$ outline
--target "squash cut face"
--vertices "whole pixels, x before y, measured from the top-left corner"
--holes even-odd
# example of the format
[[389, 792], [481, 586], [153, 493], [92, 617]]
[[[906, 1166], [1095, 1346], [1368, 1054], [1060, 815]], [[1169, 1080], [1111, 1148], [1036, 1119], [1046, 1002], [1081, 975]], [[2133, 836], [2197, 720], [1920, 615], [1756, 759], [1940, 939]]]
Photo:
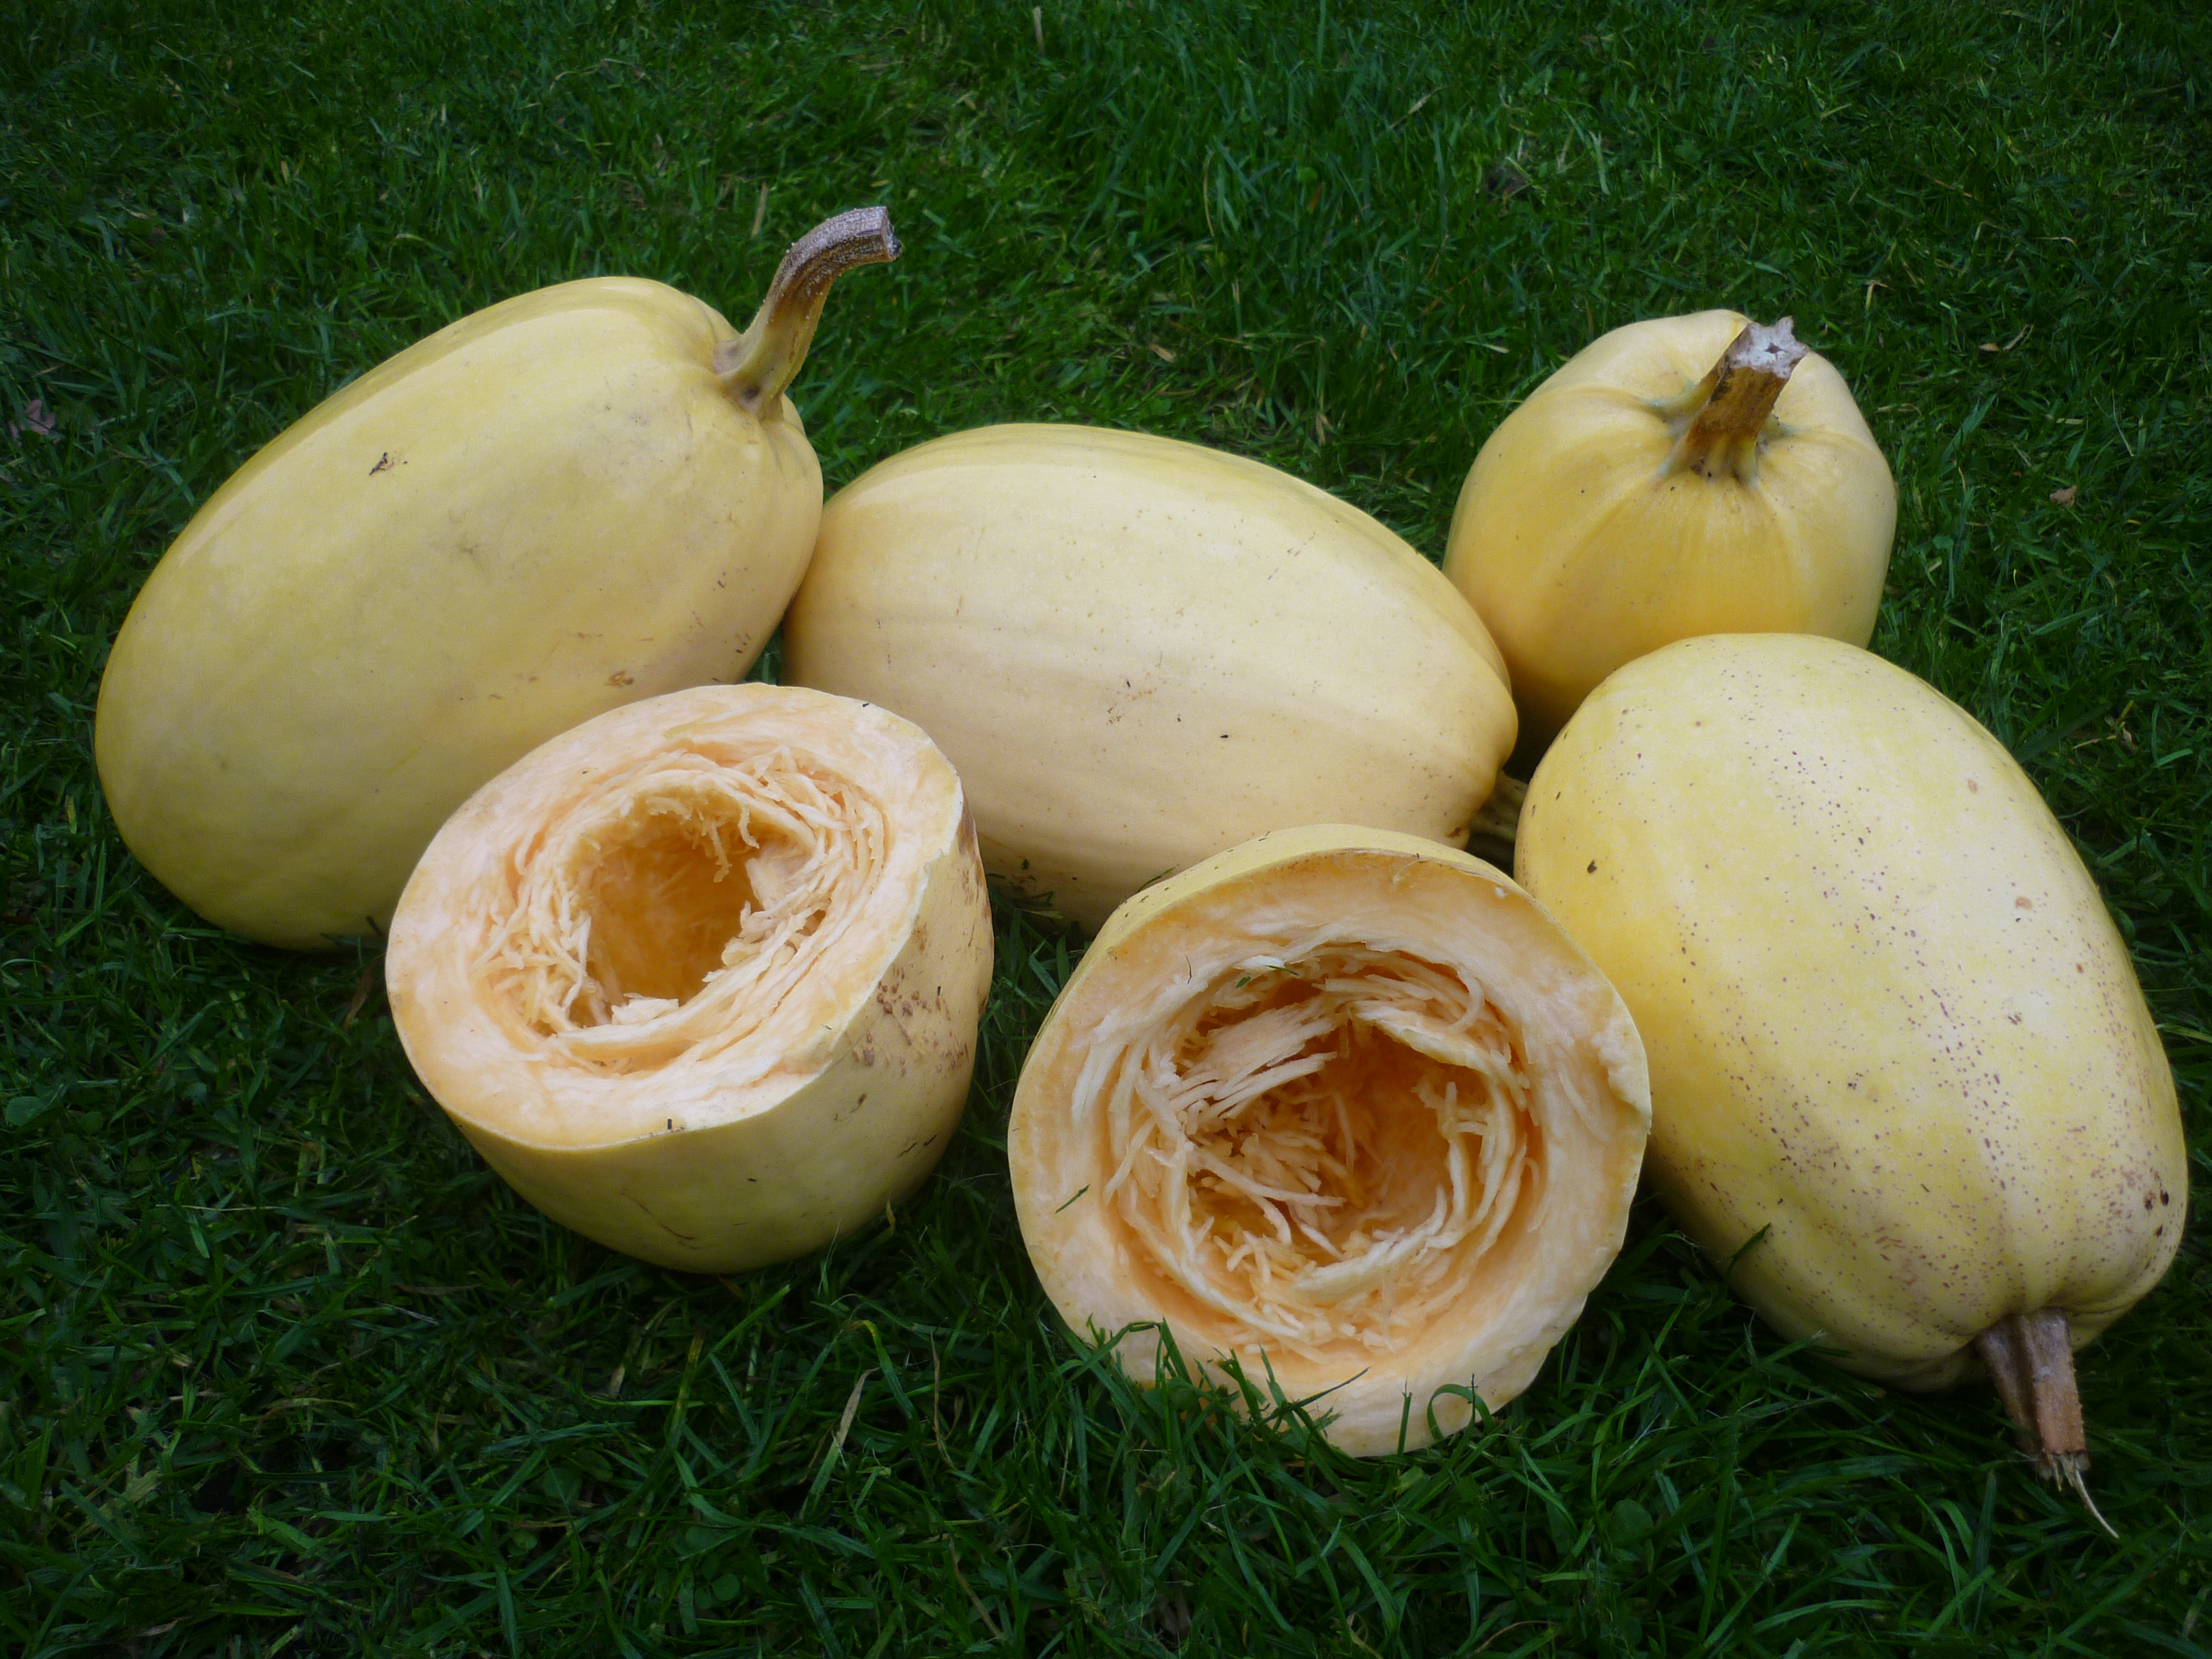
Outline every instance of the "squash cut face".
[[819, 775], [783, 747], [727, 765], [695, 756], [623, 781], [533, 859], [486, 958], [489, 979], [529, 1024], [577, 1059], [623, 1070], [664, 1063], [679, 1053], [702, 1058], [757, 1041], [839, 938], [839, 921], [861, 911], [886, 878], [888, 830], [884, 806], [852, 780]]
[[410, 1060], [455, 1123], [526, 1199], [586, 1236], [665, 1265], [720, 1272], [804, 1252], [881, 1213], [935, 1164], [963, 1103], [993, 949], [980, 859], [957, 778], [924, 733], [887, 711], [802, 689], [747, 685], [681, 692], [604, 715], [544, 745], [478, 792], [434, 841], [401, 900], [387, 960], [394, 1016]]
[[1231, 1346], [1279, 1345], [1316, 1360], [1344, 1343], [1385, 1352], [1455, 1302], [1517, 1215], [1525, 1226], [1523, 1193], [1541, 1188], [1543, 1137], [1532, 1114], [1531, 1083], [1505, 1017], [1455, 969], [1408, 955], [1334, 942], [1281, 963], [1264, 955], [1237, 963], [1145, 1042], [1123, 1051], [1108, 1088], [1109, 1136], [1117, 1166], [1108, 1197], [1153, 1270], [1218, 1314]]
[[1419, 1447], [1472, 1421], [1474, 1395], [1499, 1407], [1525, 1388], [1620, 1248], [1650, 1119], [1642, 1045], [1618, 996], [1577, 948], [1506, 876], [1467, 854], [1416, 837], [1341, 825], [1264, 835], [1144, 890], [1117, 909], [1057, 1000], [1024, 1064], [1010, 1123], [1009, 1158], [1023, 1234], [1045, 1289], [1076, 1336], [1111, 1346], [1131, 1376], [1150, 1381], [1166, 1335], [1185, 1358], [1219, 1377], [1234, 1372], [1310, 1404], [1333, 1442], [1360, 1455]]

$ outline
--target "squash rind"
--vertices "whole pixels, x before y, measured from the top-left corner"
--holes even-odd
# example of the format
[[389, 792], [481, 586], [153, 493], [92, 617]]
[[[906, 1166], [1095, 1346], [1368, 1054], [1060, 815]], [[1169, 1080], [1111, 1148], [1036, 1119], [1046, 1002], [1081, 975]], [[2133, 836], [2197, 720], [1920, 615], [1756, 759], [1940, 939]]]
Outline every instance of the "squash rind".
[[735, 331], [703, 303], [654, 282], [605, 277], [561, 284], [490, 306], [421, 341], [325, 401], [250, 459], [197, 514], [149, 578], [120, 631], [102, 680], [94, 740], [100, 774], [118, 827], [135, 855], [179, 897], [208, 920], [266, 943], [305, 949], [382, 931], [415, 860], [443, 820], [478, 786], [544, 740], [605, 709], [688, 685], [743, 678], [802, 575], [820, 514], [820, 471], [793, 410], [763, 422], [734, 406], [711, 370], [714, 347]]
[[[1115, 911], [1056, 1000], [1025, 1061], [1009, 1125], [1008, 1153], [1022, 1234], [1048, 1294], [1079, 1339], [1115, 1338], [1117, 1360], [1139, 1382], [1152, 1380], [1159, 1352], [1158, 1324], [1172, 1331], [1184, 1358], [1218, 1379], [1232, 1352], [1248, 1378], [1313, 1403], [1332, 1442], [1359, 1456], [1418, 1449], [1471, 1421], [1470, 1389], [1494, 1408], [1524, 1389], [1619, 1251], [1636, 1188], [1650, 1109], [1642, 1048], [1625, 1008], [1586, 957], [1507, 876], [1470, 855], [1407, 835], [1325, 824], [1266, 834], [1141, 891]], [[1234, 1331], [1146, 1267], [1108, 1200], [1114, 1162], [1079, 1083], [1095, 1043], [1121, 1013], [1148, 997], [1173, 999], [1242, 950], [1267, 950], [1292, 915], [1329, 911], [1332, 894], [1345, 900], [1334, 928], [1346, 938], [1453, 958], [1509, 1003], [1535, 1062], [1556, 1067], [1561, 1115], [1546, 1127], [1554, 1163], [1528, 1220], [1498, 1253], [1480, 1257], [1468, 1293], [1482, 1305], [1456, 1308], [1394, 1351], [1316, 1359], [1236, 1340]]]
[[1972, 1340], [2008, 1314], [2061, 1309], [2080, 1347], [2147, 1292], [2172, 1258], [2185, 1221], [2187, 1170], [2173, 1079], [2124, 944], [2080, 856], [2016, 761], [1967, 714], [1915, 677], [1857, 647], [1804, 635], [1735, 635], [1685, 641], [1627, 665], [1591, 695], [1532, 777], [1516, 854], [1521, 877], [1613, 980], [1635, 1016], [1650, 1058], [1655, 1116], [1649, 1164], [1656, 1189], [1747, 1300], [1790, 1339], [1814, 1336], [1846, 1369], [1908, 1389], [1941, 1389], [1978, 1370]]
[[930, 731], [967, 783], [991, 874], [1054, 903], [1088, 930], [1145, 884], [1263, 831], [1319, 821], [1353, 821], [1461, 843], [1514, 742], [1515, 720], [1500, 657], [1478, 618], [1430, 562], [1368, 515], [1288, 475], [1245, 459], [1152, 436], [1077, 426], [1005, 425], [940, 438], [886, 460], [839, 492], [825, 509], [816, 556], [785, 623], [784, 678], [891, 707]]
[[[549, 743], [478, 792], [442, 830], [411, 878], [395, 919], [386, 965], [394, 1022], [417, 1075], [481, 1154], [522, 1196], [560, 1223], [638, 1258], [689, 1272], [733, 1272], [800, 1254], [872, 1222], [917, 1187], [942, 1157], [964, 1105], [994, 951], [980, 860], [957, 778], [921, 732], [894, 715], [799, 688], [702, 687], [613, 711]], [[702, 1059], [689, 1052], [653, 1070], [606, 1077], [568, 1058], [486, 993], [477, 967], [519, 871], [607, 777], [685, 744], [789, 743], [834, 770], [858, 756], [882, 778], [915, 769], [896, 821], [890, 878], [911, 884], [895, 909], [868, 912], [874, 934], [856, 937], [790, 994], [802, 1000], [788, 1047]]]
[[1599, 337], [1544, 382], [1489, 435], [1470, 469], [1454, 513], [1443, 568], [1490, 627], [1510, 666], [1524, 722], [1533, 734], [1548, 738], [1613, 668], [1677, 639], [1709, 633], [1808, 631], [1865, 646], [1871, 637], [1894, 535], [1895, 487], [1887, 464], [1838, 370], [1815, 353], [1797, 362], [1774, 409], [1775, 437], [1762, 444], [1756, 484], [1668, 469], [1675, 436], [1654, 407], [1705, 376], [1747, 319], [1729, 310], [1631, 323]]

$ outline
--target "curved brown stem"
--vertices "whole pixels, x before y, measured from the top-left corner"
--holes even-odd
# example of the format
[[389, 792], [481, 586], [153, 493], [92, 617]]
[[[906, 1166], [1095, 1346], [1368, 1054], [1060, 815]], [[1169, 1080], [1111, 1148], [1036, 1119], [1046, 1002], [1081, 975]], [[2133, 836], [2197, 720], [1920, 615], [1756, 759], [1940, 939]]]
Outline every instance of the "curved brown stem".
[[1750, 322], [1736, 335], [1712, 369], [1689, 392], [1661, 408], [1663, 414], [1682, 422], [1668, 468], [1691, 470], [1708, 477], [1731, 474], [1747, 483], [1756, 477], [1759, 446], [1775, 404], [1796, 366], [1809, 353], [1793, 336], [1793, 319], [1786, 316], [1771, 326]]
[[840, 276], [861, 264], [896, 259], [902, 250], [884, 207], [853, 210], [817, 225], [790, 246], [753, 321], [743, 335], [722, 343], [715, 351], [713, 366], [740, 406], [757, 414], [772, 410], [804, 362], [830, 287]]
[[2072, 1358], [2069, 1322], [2063, 1310], [2046, 1309], [2008, 1316], [1976, 1338], [1973, 1345], [1991, 1374], [2008, 1413], [2018, 1429], [2022, 1449], [2031, 1454], [2037, 1473], [2056, 1485], [2072, 1487], [2107, 1533], [2118, 1536], [2091, 1499], [2084, 1479], [2089, 1465], [2084, 1423]]

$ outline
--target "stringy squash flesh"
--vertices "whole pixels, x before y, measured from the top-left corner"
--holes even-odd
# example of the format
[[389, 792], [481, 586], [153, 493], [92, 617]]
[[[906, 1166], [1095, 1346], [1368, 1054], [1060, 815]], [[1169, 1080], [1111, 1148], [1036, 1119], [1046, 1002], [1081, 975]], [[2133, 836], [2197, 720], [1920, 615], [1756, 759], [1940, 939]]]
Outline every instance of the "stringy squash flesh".
[[1401, 952], [1301, 941], [1279, 958], [1264, 951], [1242, 959], [1117, 1059], [1106, 1085], [1110, 1145], [1119, 1157], [1106, 1195], [1163, 1276], [1255, 1335], [1316, 1360], [1338, 1341], [1385, 1351], [1432, 1317], [1514, 1216], [1524, 1188], [1541, 1188], [1545, 1141], [1530, 1117], [1531, 1085], [1506, 1018], [1458, 972]]
[[[1009, 1146], [1024, 1232], [1048, 1292], [1078, 1334], [1107, 1338], [1140, 1321], [1165, 1324], [1186, 1357], [1218, 1369], [1230, 1361], [1334, 1414], [1331, 1437], [1364, 1455], [1426, 1443], [1470, 1420], [1469, 1388], [1499, 1406], [1525, 1386], [1620, 1245], [1648, 1118], [1640, 1046], [1611, 988], [1504, 875], [1461, 853], [1384, 832], [1327, 827], [1263, 836], [1139, 895], [1110, 921], [1040, 1033], [1017, 1096]], [[1136, 1332], [1118, 1345], [1124, 1364], [1146, 1379], [1157, 1358], [1157, 1334]]]
[[722, 1272], [801, 1253], [880, 1214], [937, 1162], [963, 1102], [992, 957], [979, 857], [957, 777], [922, 732], [888, 712], [804, 690], [745, 684], [676, 694], [602, 716], [538, 750], [472, 798], [434, 842], [400, 902], [387, 963], [395, 1017], [410, 1056], [432, 1092], [495, 1168], [546, 1213], [601, 1242], [667, 1266]]

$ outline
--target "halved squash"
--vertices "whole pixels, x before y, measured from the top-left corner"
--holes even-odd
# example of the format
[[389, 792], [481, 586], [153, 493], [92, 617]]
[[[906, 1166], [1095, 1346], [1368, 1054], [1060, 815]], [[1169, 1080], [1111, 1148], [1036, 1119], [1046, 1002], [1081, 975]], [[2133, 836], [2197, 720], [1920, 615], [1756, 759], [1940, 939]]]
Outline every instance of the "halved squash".
[[724, 1273], [801, 1254], [866, 1222], [919, 1184], [941, 1156], [963, 1106], [994, 948], [980, 858], [957, 775], [921, 730], [887, 711], [804, 689], [746, 684], [672, 693], [602, 715], [538, 748], [474, 795], [434, 839], [399, 900], [386, 961], [391, 1006], [410, 1060], [453, 1121], [520, 1194], [553, 1218], [603, 1243], [665, 1267]]
[[1331, 1440], [1363, 1456], [1419, 1447], [1470, 1422], [1474, 1394], [1497, 1407], [1524, 1389], [1620, 1249], [1650, 1121], [1642, 1044], [1621, 1001], [1577, 946], [1507, 876], [1476, 859], [1413, 836], [1341, 825], [1266, 834], [1141, 892], [1116, 910], [1061, 994], [1030, 1051], [1013, 1106], [1008, 1150], [1022, 1232], [1047, 1292], [1078, 1335], [1110, 1343], [1133, 1376], [1150, 1381], [1165, 1330], [1188, 1359], [1218, 1375], [1231, 1363], [1326, 1415]]

